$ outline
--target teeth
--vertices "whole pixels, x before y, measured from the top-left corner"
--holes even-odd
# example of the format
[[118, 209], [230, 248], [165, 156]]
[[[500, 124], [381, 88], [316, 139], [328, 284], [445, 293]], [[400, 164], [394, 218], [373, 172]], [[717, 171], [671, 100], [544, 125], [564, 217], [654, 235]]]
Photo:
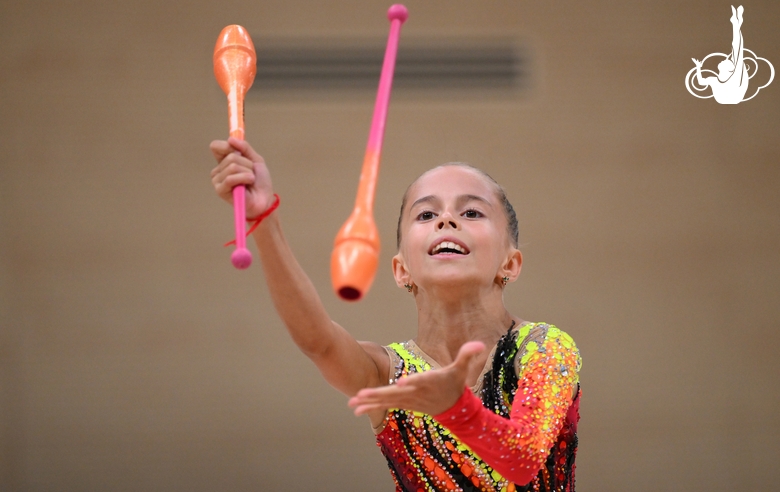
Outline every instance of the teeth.
[[467, 253], [463, 247], [453, 242], [445, 241], [435, 246], [431, 254], [437, 254], [440, 250], [445, 249], [450, 249], [455, 250], [463, 254]]

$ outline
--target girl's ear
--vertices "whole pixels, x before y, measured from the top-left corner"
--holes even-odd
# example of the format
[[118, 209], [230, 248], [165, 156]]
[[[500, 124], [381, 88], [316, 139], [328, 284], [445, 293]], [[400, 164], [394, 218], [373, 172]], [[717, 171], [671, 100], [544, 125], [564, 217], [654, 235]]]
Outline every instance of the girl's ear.
[[404, 260], [400, 252], [394, 256], [392, 260], [392, 264], [393, 274], [398, 287], [404, 288], [406, 284], [412, 284], [411, 278], [410, 274], [406, 268]]
[[508, 282], [514, 282], [520, 274], [523, 260], [521, 251], [513, 247], [504, 264], [499, 272], [499, 277], [507, 277], [509, 278]]

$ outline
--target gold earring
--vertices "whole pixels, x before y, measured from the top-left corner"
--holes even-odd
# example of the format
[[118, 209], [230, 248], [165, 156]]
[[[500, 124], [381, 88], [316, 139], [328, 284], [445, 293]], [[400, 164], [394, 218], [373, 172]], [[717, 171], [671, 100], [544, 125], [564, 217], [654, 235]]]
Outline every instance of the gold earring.
[[409, 283], [405, 283], [404, 286], [407, 290], [407, 292], [411, 293], [413, 289], [413, 285]]
[[505, 287], [509, 281], [509, 277], [505, 276], [503, 276], [502, 279], [502, 285]]

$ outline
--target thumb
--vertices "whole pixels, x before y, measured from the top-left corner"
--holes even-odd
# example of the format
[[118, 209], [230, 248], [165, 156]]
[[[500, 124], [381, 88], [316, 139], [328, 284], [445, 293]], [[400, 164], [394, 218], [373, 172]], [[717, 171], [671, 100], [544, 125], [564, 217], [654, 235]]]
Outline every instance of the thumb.
[[467, 370], [476, 357], [478, 355], [484, 351], [486, 347], [484, 343], [477, 341], [471, 341], [462, 345], [453, 364], [456, 367], [461, 370]]
[[239, 139], [234, 137], [229, 137], [228, 142], [232, 147], [240, 152], [244, 156], [248, 158], [253, 162], [260, 162], [264, 160], [251, 146], [247, 141]]

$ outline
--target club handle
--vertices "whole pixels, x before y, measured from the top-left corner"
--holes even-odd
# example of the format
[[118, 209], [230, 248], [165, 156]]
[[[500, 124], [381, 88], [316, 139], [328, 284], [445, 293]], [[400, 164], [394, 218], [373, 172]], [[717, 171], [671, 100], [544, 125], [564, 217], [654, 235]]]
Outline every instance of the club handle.
[[245, 200], [245, 185], [238, 185], [232, 189], [233, 196], [236, 246], [236, 248], [231, 255], [231, 261], [234, 267], [238, 269], [246, 269], [252, 264], [252, 255], [246, 247]]

